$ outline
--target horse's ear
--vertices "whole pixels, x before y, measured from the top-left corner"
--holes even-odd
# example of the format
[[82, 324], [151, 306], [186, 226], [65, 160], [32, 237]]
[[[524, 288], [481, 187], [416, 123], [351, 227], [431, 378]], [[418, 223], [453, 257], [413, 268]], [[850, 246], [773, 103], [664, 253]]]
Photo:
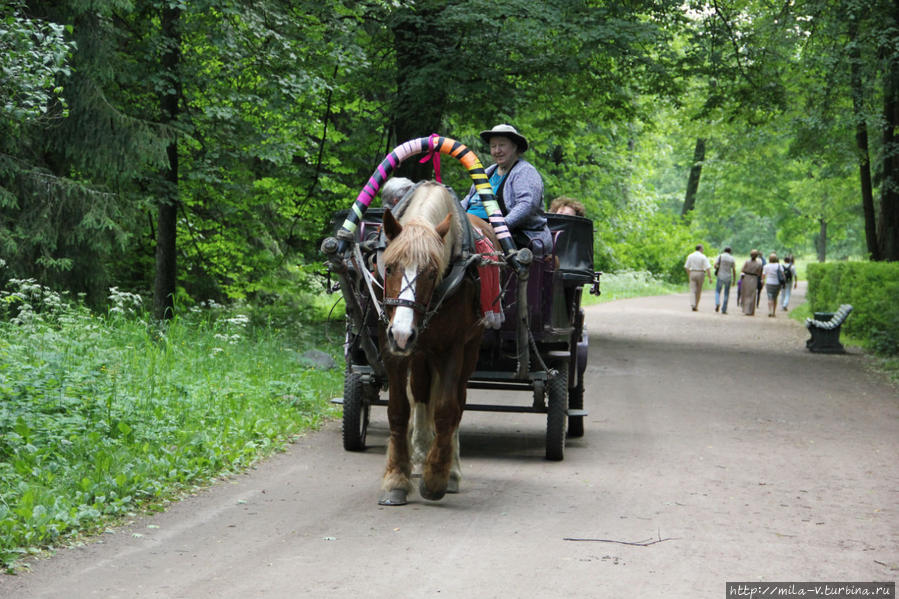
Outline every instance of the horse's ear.
[[441, 237], [444, 238], [448, 232], [452, 223], [451, 214], [450, 212], [437, 226], [436, 229], [437, 234]]
[[402, 230], [402, 226], [397, 221], [389, 209], [384, 211], [382, 221], [385, 233], [388, 241], [391, 241], [399, 235]]

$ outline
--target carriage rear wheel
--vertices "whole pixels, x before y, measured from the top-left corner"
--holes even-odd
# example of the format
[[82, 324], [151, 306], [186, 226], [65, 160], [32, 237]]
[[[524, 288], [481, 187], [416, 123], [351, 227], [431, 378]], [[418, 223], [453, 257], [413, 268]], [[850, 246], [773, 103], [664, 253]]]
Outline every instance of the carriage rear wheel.
[[558, 374], [547, 382], [547, 422], [546, 445], [546, 459], [554, 461], [560, 461], [564, 459], [564, 449], [565, 443], [568, 406], [568, 372], [569, 364], [567, 359], [555, 365], [558, 370]]
[[361, 374], [348, 370], [345, 377], [343, 403], [343, 441], [344, 449], [348, 451], [363, 451], [365, 447], [365, 442], [370, 415], [371, 397], [374, 392], [370, 384], [363, 383]]

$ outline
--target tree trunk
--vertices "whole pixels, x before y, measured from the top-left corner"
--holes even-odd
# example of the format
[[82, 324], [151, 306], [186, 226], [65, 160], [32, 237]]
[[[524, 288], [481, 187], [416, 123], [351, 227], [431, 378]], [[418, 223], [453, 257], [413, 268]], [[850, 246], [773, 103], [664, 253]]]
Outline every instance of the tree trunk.
[[[174, 312], [174, 298], [177, 277], [176, 262], [176, 242], [178, 195], [178, 149], [177, 142], [173, 140], [167, 148], [168, 168], [165, 172], [164, 196], [160, 201], [157, 224], [156, 268], [154, 288], [154, 314], [157, 319], [173, 318]], [[162, 11], [162, 32], [167, 48], [162, 58], [163, 76], [169, 80], [169, 91], [164, 92], [161, 99], [162, 123], [170, 123], [176, 121], [179, 113], [179, 103], [181, 95], [181, 81], [178, 73], [181, 41], [178, 26], [180, 15], [180, 9], [166, 6]]]
[[686, 193], [681, 216], [685, 216], [694, 209], [695, 205], [696, 197], [699, 185], [702, 167], [705, 156], [705, 140], [702, 138], [697, 138], [694, 151], [694, 155], [687, 185]]
[[815, 240], [815, 244], [817, 252], [817, 256], [818, 262], [822, 263], [826, 261], [827, 231], [827, 222], [825, 218], [821, 217], [819, 220], [819, 233]]
[[856, 19], [851, 19], [849, 25], [850, 46], [849, 51], [851, 70], [851, 89], [854, 117], [856, 121], [856, 146], [858, 154], [860, 183], [864, 218], [866, 243], [869, 255], [871, 260], [880, 260], [880, 249], [878, 244], [870, 165], [867, 128], [866, 121], [863, 111], [863, 89], [860, 71], [861, 67], [861, 55], [857, 40], [858, 26]]
[[[408, 9], [397, 12], [391, 26], [393, 32], [397, 66], [397, 94], [391, 127], [395, 145], [415, 138], [426, 137], [433, 133], [443, 134], [441, 130], [447, 93], [445, 80], [434, 74], [440, 72], [439, 66], [446, 61], [446, 32], [442, 29], [440, 16], [446, 2], [433, 0], [428, 2], [418, 3], [415, 11]], [[432, 163], [418, 163], [421, 157], [409, 159], [398, 168], [395, 174], [407, 177], [415, 181], [435, 178]]]
[[[899, 261], [899, 140], [894, 132], [899, 124], [899, 53], [891, 45], [883, 48], [887, 62], [884, 79], [883, 150], [880, 216], [877, 234], [880, 252], [880, 259], [890, 261]], [[894, 4], [891, 17], [893, 29], [899, 25], [899, 5]]]

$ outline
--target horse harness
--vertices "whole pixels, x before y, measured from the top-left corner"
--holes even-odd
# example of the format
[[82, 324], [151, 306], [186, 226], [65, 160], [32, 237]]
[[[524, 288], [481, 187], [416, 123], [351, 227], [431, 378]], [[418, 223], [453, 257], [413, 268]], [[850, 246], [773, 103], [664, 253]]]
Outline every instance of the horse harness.
[[[483, 256], [476, 250], [473, 238], [474, 230], [457, 201], [454, 205], [462, 227], [461, 252], [461, 258], [452, 261], [448, 270], [440, 282], [434, 289], [430, 302], [426, 305], [420, 302], [401, 298], [384, 298], [382, 302], [383, 306], [398, 307], [406, 307], [423, 316], [419, 328], [422, 332], [436, 314], [445, 300], [453, 295], [466, 277], [474, 279], [475, 275], [472, 267], [477, 265], [483, 260]], [[412, 196], [413, 187], [395, 207], [405, 209], [404, 200]], [[388, 324], [389, 320], [384, 310], [379, 310], [379, 317], [384, 324]], [[400, 293], [414, 285], [418, 275], [411, 280], [407, 282]], [[387, 245], [382, 231], [378, 249], [382, 250]]]

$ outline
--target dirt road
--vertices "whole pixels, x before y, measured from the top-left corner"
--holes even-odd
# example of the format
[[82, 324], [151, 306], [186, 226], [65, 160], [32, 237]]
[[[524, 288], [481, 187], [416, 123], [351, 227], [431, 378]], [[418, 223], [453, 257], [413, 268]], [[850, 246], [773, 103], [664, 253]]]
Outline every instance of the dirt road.
[[[788, 318], [744, 317], [733, 307], [727, 316], [714, 313], [709, 291], [694, 314], [685, 295], [619, 301], [588, 308], [587, 319], [591, 340], [587, 385], [585, 436], [569, 442], [563, 463], [543, 460], [543, 416], [466, 412], [462, 426], [463, 492], [431, 504], [412, 494], [410, 506], [389, 509], [376, 505], [384, 452], [387, 413], [375, 407], [366, 453], [343, 452], [338, 422], [309, 435], [249, 473], [226, 480], [153, 516], [142, 517], [87, 544], [34, 563], [30, 572], [0, 579], [0, 596], [18, 598], [228, 598], [367, 597], [396, 599], [415, 596], [463, 598], [566, 597], [724, 597], [726, 581], [892, 581], [899, 575], [899, 393], [864, 370], [861, 355], [813, 355], [804, 350], [805, 328]], [[522, 402], [521, 394], [473, 395], [474, 399]]]

